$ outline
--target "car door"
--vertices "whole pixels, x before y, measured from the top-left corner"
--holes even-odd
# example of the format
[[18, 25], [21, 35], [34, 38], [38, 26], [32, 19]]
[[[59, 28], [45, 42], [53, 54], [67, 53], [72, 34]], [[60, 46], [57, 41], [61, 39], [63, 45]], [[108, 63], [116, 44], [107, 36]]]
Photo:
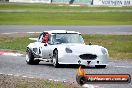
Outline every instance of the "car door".
[[52, 48], [49, 42], [50, 42], [50, 38], [48, 34], [48, 42], [43, 42], [43, 38], [45, 37], [45, 33], [44, 33], [42, 34], [41, 34], [38, 41], [39, 41], [39, 48], [38, 46], [39, 52], [39, 56], [40, 56], [44, 59], [48, 59], [52, 57]]

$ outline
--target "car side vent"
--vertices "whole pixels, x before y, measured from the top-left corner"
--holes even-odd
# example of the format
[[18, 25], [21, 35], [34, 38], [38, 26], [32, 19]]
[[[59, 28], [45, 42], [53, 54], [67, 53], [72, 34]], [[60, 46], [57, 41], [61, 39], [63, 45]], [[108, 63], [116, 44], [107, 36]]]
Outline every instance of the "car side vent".
[[97, 55], [89, 54], [83, 54], [79, 56], [81, 59], [86, 60], [92, 60], [96, 59]]

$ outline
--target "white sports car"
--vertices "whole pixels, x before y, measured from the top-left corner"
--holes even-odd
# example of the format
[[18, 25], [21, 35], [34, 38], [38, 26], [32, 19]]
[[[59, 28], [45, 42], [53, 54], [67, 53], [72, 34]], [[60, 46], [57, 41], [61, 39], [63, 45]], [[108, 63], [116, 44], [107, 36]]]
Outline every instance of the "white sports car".
[[84, 41], [80, 33], [78, 32], [73, 31], [59, 30], [53, 30], [51, 31], [44, 31], [44, 32], [40, 34], [38, 38], [29, 38], [32, 40], [36, 40], [36, 42], [31, 43], [27, 46], [27, 50], [26, 59], [27, 64], [39, 64], [40, 61], [46, 61], [51, 62], [54, 66], [55, 67], [59, 67], [60, 64], [73, 64], [89, 66], [94, 67], [98, 67], [105, 68], [108, 62], [109, 55], [107, 49], [101, 46], [95, 45], [90, 45], [92, 44], [86, 45], [85, 45]]

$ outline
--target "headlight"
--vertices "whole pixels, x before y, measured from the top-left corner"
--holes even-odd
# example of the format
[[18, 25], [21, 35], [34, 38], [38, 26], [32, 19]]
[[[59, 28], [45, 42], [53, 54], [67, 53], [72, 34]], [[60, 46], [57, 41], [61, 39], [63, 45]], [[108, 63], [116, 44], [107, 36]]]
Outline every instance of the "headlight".
[[105, 54], [107, 53], [107, 50], [103, 48], [101, 48], [102, 53]]
[[65, 48], [66, 53], [72, 53], [72, 50], [69, 48]]

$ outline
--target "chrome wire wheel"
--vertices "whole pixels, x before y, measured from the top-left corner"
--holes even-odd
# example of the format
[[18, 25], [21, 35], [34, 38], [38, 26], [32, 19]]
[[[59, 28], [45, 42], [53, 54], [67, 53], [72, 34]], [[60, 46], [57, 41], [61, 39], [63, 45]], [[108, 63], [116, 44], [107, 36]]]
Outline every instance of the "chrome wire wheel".
[[58, 51], [56, 49], [53, 54], [53, 65], [55, 68], [59, 67], [58, 58]]
[[29, 62], [29, 54], [27, 52], [26, 57], [26, 62]]

